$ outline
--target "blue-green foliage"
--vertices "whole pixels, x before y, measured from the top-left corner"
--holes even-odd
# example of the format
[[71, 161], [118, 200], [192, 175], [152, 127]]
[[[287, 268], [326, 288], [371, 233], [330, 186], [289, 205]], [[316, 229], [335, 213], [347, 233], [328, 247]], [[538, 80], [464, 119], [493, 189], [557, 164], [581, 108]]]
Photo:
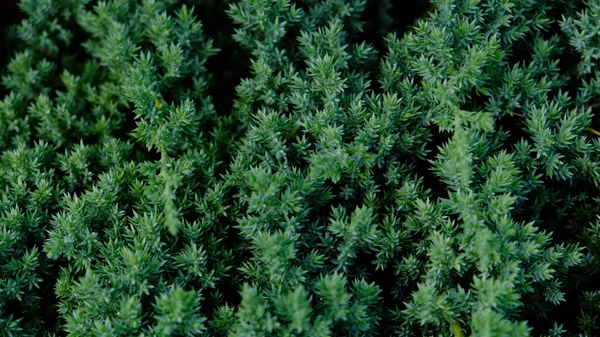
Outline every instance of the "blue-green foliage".
[[[594, 336], [599, 334], [600, 208], [600, 144], [595, 111], [600, 104], [599, 1], [513, 0], [435, 0], [425, 15], [412, 23], [394, 22], [400, 3], [381, 0], [239, 0], [220, 3], [167, 0], [20, 0], [21, 20], [12, 31], [19, 46], [1, 77], [5, 94], [0, 100], [0, 335], [14, 336], [450, 336]], [[226, 74], [224, 59], [248, 66], [247, 73]], [[235, 78], [235, 100], [223, 103], [227, 94], [218, 90]], [[225, 7], [227, 23], [210, 18]], [[393, 29], [411, 24], [402, 35]]]

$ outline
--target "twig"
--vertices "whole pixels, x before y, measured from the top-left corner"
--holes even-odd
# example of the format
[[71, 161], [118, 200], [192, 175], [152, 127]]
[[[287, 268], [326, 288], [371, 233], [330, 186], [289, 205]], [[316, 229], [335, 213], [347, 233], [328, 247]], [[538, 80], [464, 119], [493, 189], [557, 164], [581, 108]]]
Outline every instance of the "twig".
[[600, 137], [600, 132], [592, 128], [587, 128], [588, 131], [595, 135]]
[[600, 106], [600, 102], [594, 102], [596, 103], [592, 103], [585, 106], [586, 109], [589, 109]]

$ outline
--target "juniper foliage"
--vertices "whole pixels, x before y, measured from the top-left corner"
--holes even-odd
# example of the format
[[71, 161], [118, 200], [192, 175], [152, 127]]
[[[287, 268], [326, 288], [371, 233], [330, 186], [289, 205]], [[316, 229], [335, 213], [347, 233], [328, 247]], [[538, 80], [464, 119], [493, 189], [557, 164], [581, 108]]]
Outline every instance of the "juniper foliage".
[[20, 0], [21, 20], [7, 32], [10, 59], [3, 71], [0, 118], [0, 334], [10, 336], [468, 336], [594, 336], [600, 333], [598, 303], [600, 142], [596, 124], [600, 84], [598, 24], [600, 2], [541, 0], [435, 0], [417, 20], [408, 22], [396, 15], [406, 4], [380, 0], [247, 0], [198, 2], [170, 0]]

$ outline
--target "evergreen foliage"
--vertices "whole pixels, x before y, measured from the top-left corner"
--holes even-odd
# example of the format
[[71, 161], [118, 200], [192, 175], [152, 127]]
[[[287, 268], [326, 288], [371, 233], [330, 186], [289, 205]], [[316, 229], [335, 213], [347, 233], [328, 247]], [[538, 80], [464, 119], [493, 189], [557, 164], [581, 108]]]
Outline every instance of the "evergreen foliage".
[[409, 4], [386, 0], [241, 0], [219, 1], [159, 0], [19, 0], [16, 22], [2, 35], [0, 115], [0, 336], [382, 336], [591, 337], [600, 334], [600, 139], [598, 109], [600, 105], [600, 1], [518, 0], [435, 0]]

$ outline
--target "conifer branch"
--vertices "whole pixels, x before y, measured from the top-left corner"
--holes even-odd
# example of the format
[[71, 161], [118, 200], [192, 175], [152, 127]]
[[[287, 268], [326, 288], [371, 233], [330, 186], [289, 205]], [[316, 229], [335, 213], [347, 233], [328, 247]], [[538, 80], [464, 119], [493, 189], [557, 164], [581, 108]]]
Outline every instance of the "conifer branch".
[[[587, 130], [594, 135], [600, 137], [600, 132], [590, 127], [589, 127], [585, 129]], [[524, 115], [519, 113], [513, 112], [513, 115], [517, 116], [521, 118], [525, 119], [528, 118]], [[600, 103], [593, 103], [597, 105], [588, 105], [588, 108], [594, 106], [600, 106]]]

